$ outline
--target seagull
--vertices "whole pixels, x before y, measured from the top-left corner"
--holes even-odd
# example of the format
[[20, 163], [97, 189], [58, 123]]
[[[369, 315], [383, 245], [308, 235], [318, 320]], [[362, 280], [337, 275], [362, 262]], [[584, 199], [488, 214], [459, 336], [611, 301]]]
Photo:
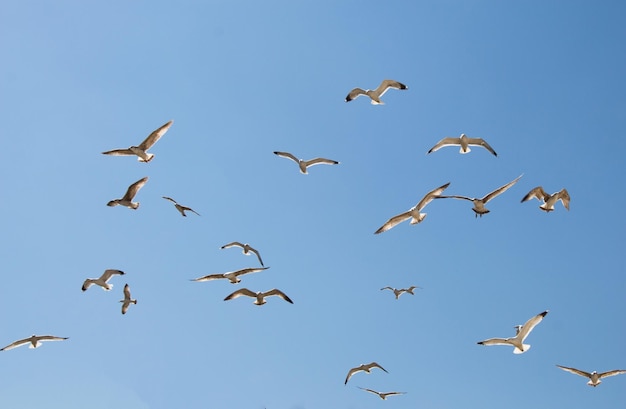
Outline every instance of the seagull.
[[368, 364], [361, 364], [360, 366], [356, 367], [350, 369], [345, 380], [344, 384], [346, 384], [353, 374], [360, 371], [364, 371], [369, 374], [370, 373], [372, 368], [378, 368], [384, 371], [385, 372], [389, 372], [386, 370], [376, 362], [372, 362]]
[[399, 299], [400, 295], [405, 292], [410, 293], [408, 294], [414, 295], [413, 290], [416, 288], [422, 288], [417, 286], [412, 286], [407, 289], [397, 289], [387, 286], [380, 289], [383, 290], [388, 289], [394, 292], [396, 300], [397, 299]]
[[386, 231], [394, 227], [398, 224], [410, 218], [411, 218], [410, 224], [417, 224], [424, 220], [427, 214], [425, 213], [420, 213], [420, 211], [436, 197], [438, 196], [449, 186], [450, 182], [449, 182], [427, 193], [414, 207], [403, 213], [397, 215], [391, 218], [377, 230], [374, 234], [378, 234]]
[[31, 337], [25, 338], [14, 342], [6, 346], [0, 350], [1, 351], [9, 350], [30, 343], [29, 349], [36, 348], [42, 345], [41, 342], [46, 341], [60, 341], [68, 339], [68, 337], [59, 337], [47, 335], [41, 336], [32, 335]]
[[385, 103], [379, 99], [381, 98], [389, 88], [393, 88], [401, 90], [405, 90], [409, 88], [400, 82], [392, 80], [383, 80], [379, 86], [374, 90], [364, 90], [360, 88], [355, 88], [346, 96], [345, 101], [349, 102], [354, 99], [355, 99], [361, 95], [367, 95], [371, 100], [371, 104], [376, 105], [383, 104]]
[[172, 202], [173, 202], [176, 208], [181, 214], [184, 217], [186, 217], [185, 211], [191, 211], [199, 216], [201, 215], [189, 207], [178, 204], [175, 200], [169, 197], [164, 196], [161, 198], [163, 198]]
[[121, 311], [122, 311], [122, 314], [126, 314], [127, 311], [131, 303], [136, 305], [137, 304], [137, 300], [135, 299], [131, 299], [131, 295], [129, 285], [125, 283], [124, 292], [124, 298], [125, 299], [118, 301], [123, 303]]
[[614, 370], [601, 373], [594, 371], [590, 373], [573, 368], [556, 365], [558, 367], [564, 370], [590, 379], [586, 384], [590, 386], [597, 387], [601, 382], [602, 378], [626, 373], [626, 370]]
[[274, 151], [273, 153], [281, 157], [287, 158], [293, 160], [298, 164], [300, 169], [300, 173], [304, 174], [308, 174], [307, 169], [308, 167], [319, 164], [326, 164], [335, 165], [340, 163], [340, 162], [333, 160], [322, 158], [315, 158], [307, 161], [300, 159], [296, 157], [290, 153], [286, 152]]
[[125, 274], [122, 270], [108, 269], [98, 278], [96, 279], [91, 279], [89, 278], [85, 280], [81, 291], [85, 291], [93, 284], [101, 286], [105, 291], [109, 291], [114, 286], [107, 281], [114, 275], [123, 275]]
[[456, 145], [460, 145], [460, 153], [465, 154], [471, 151], [469, 145], [479, 146], [485, 148], [495, 156], [497, 157], [497, 154], [489, 144], [481, 138], [468, 138], [465, 134], [461, 134], [461, 136], [456, 138], [454, 137], [446, 137], [442, 139], [426, 153], [429, 154], [438, 150], [443, 147]]
[[493, 338], [478, 342], [477, 344], [484, 345], [510, 345], [514, 346], [513, 354], [521, 354], [530, 349], [531, 345], [523, 344], [525, 339], [537, 324], [539, 324], [548, 312], [547, 310], [529, 319], [524, 325], [514, 327], [517, 329], [515, 338]]
[[521, 202], [523, 202], [536, 198], [539, 200], [545, 202], [539, 206], [540, 209], [548, 213], [554, 210], [554, 206], [556, 202], [560, 200], [564, 207], [569, 211], [570, 196], [566, 189], [556, 192], [551, 195], [544, 191], [542, 187], [538, 186], [530, 191], [529, 193], [522, 198]]
[[383, 400], [386, 400], [388, 396], [398, 395], [407, 393], [405, 392], [379, 392], [371, 389], [359, 387], [358, 388], [377, 395]]
[[436, 196], [435, 199], [449, 198], [462, 199], [467, 200], [473, 202], [474, 206], [472, 209], [475, 213], [476, 217], [480, 216], [481, 217], [485, 214], [489, 213], [491, 211], [485, 208], [485, 204], [490, 200], [501, 194], [515, 184], [523, 176], [521, 175], [515, 179], [507, 184], [502, 186], [488, 194], [482, 198], [471, 198], [463, 196], [454, 195], [448, 196]]
[[235, 271], [208, 275], [190, 280], [192, 281], [201, 282], [214, 280], [219, 279], [227, 279], [233, 284], [239, 283], [241, 281], [238, 277], [241, 275], [251, 273], [259, 272], [270, 268], [268, 267], [264, 267], [260, 268], [247, 268]]
[[235, 241], [221, 246], [221, 249], [224, 249], [232, 247], [241, 247], [243, 250], [243, 254], [248, 255], [249, 257], [250, 253], [254, 253], [257, 257], [261, 265], [264, 266], [263, 262], [259, 253], [256, 249], [252, 248], [248, 243], [243, 244], [239, 242]]
[[126, 149], [118, 149], [102, 152], [103, 155], [124, 156], [134, 155], [138, 156], [138, 161], [143, 162], [147, 162], [151, 161], [155, 154], [147, 153], [147, 150], [159, 140], [167, 131], [174, 121], [171, 120], [154, 131], [138, 146], [131, 146]]
[[278, 296], [284, 300], [288, 302], [293, 304], [293, 302], [286, 294], [281, 291], [277, 289], [272, 289], [268, 291], [264, 292], [254, 292], [246, 288], [242, 288], [230, 294], [224, 298], [224, 301], [230, 300], [244, 295], [250, 297], [255, 298], [254, 304], [258, 305], [262, 305], [266, 303], [265, 297], [274, 296]]
[[144, 185], [147, 181], [149, 177], [145, 177], [130, 185], [127, 190], [124, 196], [120, 199], [115, 199], [108, 202], [106, 206], [111, 206], [111, 207], [119, 205], [127, 207], [135, 210], [139, 207], [140, 203], [138, 202], [132, 202], [133, 198], [137, 193]]

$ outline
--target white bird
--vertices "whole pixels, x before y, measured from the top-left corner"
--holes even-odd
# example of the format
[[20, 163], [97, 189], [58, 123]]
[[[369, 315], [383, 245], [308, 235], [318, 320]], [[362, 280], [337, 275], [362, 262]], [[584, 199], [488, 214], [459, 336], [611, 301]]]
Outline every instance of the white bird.
[[515, 184], [522, 176], [521, 174], [519, 177], [503, 186], [500, 187], [488, 194], [482, 198], [471, 198], [463, 196], [456, 195], [444, 196], [436, 196], [435, 199], [451, 198], [467, 200], [473, 202], [473, 207], [472, 209], [475, 213], [476, 217], [486, 214], [491, 211], [485, 208], [486, 203], [490, 200], [501, 194]]
[[344, 384], [347, 384], [348, 380], [352, 377], [352, 375], [358, 372], [363, 371], [369, 374], [370, 373], [372, 368], [378, 368], [384, 371], [385, 372], [389, 372], [386, 370], [376, 362], [372, 362], [368, 364], [361, 364], [360, 366], [356, 367], [350, 369], [346, 377]]
[[446, 137], [442, 139], [426, 153], [429, 154], [438, 150], [443, 147], [450, 146], [460, 146], [460, 153], [465, 154], [471, 151], [468, 145], [479, 146], [485, 148], [495, 156], [497, 156], [497, 154], [493, 148], [482, 138], [469, 138], [464, 133], [459, 137]]
[[271, 296], [277, 296], [288, 302], [293, 304], [293, 302], [286, 294], [281, 291], [277, 289], [272, 289], [268, 291], [264, 292], [254, 292], [246, 288], [242, 288], [230, 294], [224, 298], [224, 302], [242, 296], [246, 296], [250, 297], [255, 298], [254, 304], [258, 305], [262, 305], [266, 303], [265, 298]]
[[585, 377], [589, 378], [589, 382], [586, 384], [590, 386], [597, 387], [601, 382], [601, 378], [608, 377], [626, 373], [626, 370], [614, 370], [601, 373], [594, 371], [590, 373], [584, 371], [569, 367], [559, 366], [561, 365], [555, 365], [558, 367], [566, 371]]
[[538, 207], [547, 213], [554, 210], [554, 206], [559, 199], [564, 207], [569, 211], [570, 196], [566, 189], [556, 192], [551, 195], [544, 191], [542, 187], [538, 186], [530, 191], [528, 194], [523, 197], [521, 201], [522, 203], [529, 200], [536, 198], [544, 203]]
[[307, 161], [300, 159], [296, 157], [290, 153], [286, 152], [274, 151], [273, 153], [278, 156], [290, 159], [297, 163], [299, 167], [302, 174], [308, 174], [307, 169], [308, 167], [319, 164], [326, 164], [335, 165], [340, 163], [340, 162], [333, 160], [322, 158], [315, 158]]
[[185, 211], [189, 211], [194, 213], [200, 216], [200, 214], [195, 211], [191, 208], [186, 206], [181, 205], [178, 203], [173, 199], [169, 197], [164, 196], [161, 198], [163, 198], [174, 203], [176, 209], [180, 212], [183, 217], [186, 217]]
[[400, 295], [406, 292], [412, 295], [414, 295], [414, 294], [413, 290], [417, 288], [421, 289], [421, 287], [416, 286], [412, 286], [406, 289], [398, 289], [387, 286], [380, 289], [383, 290], [387, 289], [391, 290], [395, 294], [395, 298], [399, 300]]
[[190, 280], [192, 281], [201, 282], [214, 280], [221, 279], [227, 279], [233, 284], [239, 283], [241, 281], [238, 277], [242, 275], [252, 273], [259, 272], [270, 268], [268, 267], [264, 267], [260, 268], [247, 268], [235, 271], [223, 273], [213, 274], [208, 275]]
[[410, 224], [417, 224], [424, 220], [427, 214], [425, 213], [420, 213], [420, 211], [436, 197], [440, 195], [450, 184], [449, 182], [429, 192], [413, 207], [407, 211], [391, 218], [380, 227], [374, 234], [378, 234], [386, 231], [394, 227], [398, 224], [410, 218], [411, 219]]
[[25, 338], [14, 342], [6, 346], [0, 350], [1, 351], [9, 350], [30, 343], [29, 349], [36, 348], [42, 345], [41, 342], [46, 341], [60, 341], [68, 339], [68, 337], [59, 337], [47, 335], [41, 336], [32, 335], [31, 337]]
[[138, 156], [138, 161], [143, 162], [147, 162], [151, 161], [155, 154], [147, 153], [147, 150], [159, 140], [167, 131], [174, 121], [171, 120], [154, 131], [140, 144], [137, 146], [131, 146], [126, 149], [118, 149], [102, 152], [103, 155], [124, 156], [134, 155]]
[[107, 203], [107, 206], [111, 206], [111, 207], [119, 205], [127, 207], [135, 210], [139, 207], [140, 203], [138, 202], [132, 202], [133, 198], [137, 193], [144, 185], [147, 181], [149, 177], [145, 177], [130, 185], [127, 190], [125, 194], [122, 198], [112, 200]]
[[536, 325], [538, 325], [547, 314], [549, 310], [546, 310], [528, 320], [524, 325], [515, 327], [517, 330], [516, 336], [511, 338], [493, 338], [478, 342], [477, 344], [484, 345], [510, 345], [514, 346], [513, 354], [522, 354], [530, 349], [531, 345], [523, 344], [524, 341]]
[[393, 88], [401, 90], [405, 90], [409, 88], [405, 85], [397, 81], [387, 79], [382, 81], [380, 85], [374, 90], [364, 90], [360, 88], [355, 88], [349, 92], [345, 99], [346, 102], [350, 102], [351, 100], [355, 99], [361, 95], [368, 96], [371, 100], [371, 104], [375, 105], [384, 104], [380, 99], [389, 88]]
[[221, 249], [224, 249], [234, 247], [239, 247], [243, 249], [243, 254], [248, 256], [252, 253], [254, 253], [257, 257], [261, 265], [264, 266], [264, 265], [259, 252], [248, 244], [248, 243], [243, 244], [239, 242], [235, 241], [221, 246]]
[[358, 388], [377, 395], [383, 400], [386, 400], [388, 396], [399, 395], [407, 393], [405, 392], [379, 392], [371, 389], [359, 387]]
[[124, 291], [124, 299], [119, 301], [119, 302], [123, 303], [121, 311], [125, 315], [131, 303], [136, 305], [137, 304], [137, 300], [136, 299], [132, 299], [131, 296], [130, 289], [128, 284], [125, 284]]
[[113, 285], [108, 283], [108, 281], [112, 276], [117, 275], [123, 275], [125, 274], [122, 270], [108, 269], [98, 278], [94, 279], [89, 278], [84, 281], [84, 283], [82, 287], [82, 291], [86, 291], [90, 286], [94, 284], [102, 287], [106, 292], [112, 289]]

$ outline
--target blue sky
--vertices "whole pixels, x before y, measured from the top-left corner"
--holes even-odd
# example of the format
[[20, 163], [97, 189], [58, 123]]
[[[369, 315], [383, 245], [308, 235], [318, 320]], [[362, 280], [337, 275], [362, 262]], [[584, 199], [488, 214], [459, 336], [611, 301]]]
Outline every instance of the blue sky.
[[[0, 294], [0, 345], [37, 333], [69, 337], [67, 341], [1, 352], [0, 406], [27, 408], [231, 408], [236, 409], [387, 408], [608, 407], [626, 400], [626, 376], [607, 378], [599, 388], [586, 387], [584, 379], [557, 369], [556, 364], [592, 370], [626, 369], [624, 317], [626, 306], [624, 193], [620, 179], [624, 169], [626, 110], [625, 6], [620, 2], [540, 1], [289, 2], [183, 1], [25, 2], [5, 3], [0, 18], [0, 110], [3, 114], [0, 149], [3, 285]], [[491, 214], [475, 219], [469, 202], [439, 199], [426, 207], [427, 219], [417, 226], [404, 223], [378, 236], [372, 233], [389, 218], [414, 206], [427, 191], [451, 181], [446, 193], [480, 197], [522, 174], [520, 182], [488, 204]], [[253, 244], [271, 269], [244, 277], [241, 283], [188, 281], [193, 278], [257, 265], [256, 259], [219, 246], [235, 240]], [[518, 357], [508, 347], [475, 345], [481, 339], [514, 335], [514, 326], [547, 309], [551, 311], [527, 339], [533, 349]], [[151, 150], [156, 157], [146, 165], [131, 157], [108, 157], [100, 152], [136, 144], [171, 118], [175, 123]], [[386, 77], [406, 83], [408, 91], [387, 91], [384, 106], [372, 106], [364, 97], [345, 104], [344, 97], [353, 87], [374, 88]], [[540, 185], [551, 193], [566, 187], [572, 198], [569, 213], [559, 203], [550, 215], [540, 211], [537, 201], [519, 204], [529, 190]], [[462, 134], [485, 138], [498, 153], [497, 159], [479, 147], [462, 156], [453, 146], [425, 155], [440, 138]], [[294, 302], [293, 306], [273, 296], [260, 308], [246, 297], [224, 302], [224, 297], [241, 286], [255, 291], [281, 288]], [[339, 166], [317, 166], [301, 176], [295, 164], [271, 154], [278, 149], [306, 159], [320, 156], [341, 161]], [[106, 207], [108, 201], [122, 196], [128, 185], [146, 175], [150, 179], [137, 196], [139, 210]], [[84, 279], [98, 276], [107, 268], [122, 269], [127, 275], [111, 279], [114, 289], [79, 291]], [[390, 372], [358, 373], [344, 386], [348, 369], [374, 360]], [[139, 302], [122, 317], [119, 301], [126, 282]], [[384, 402], [356, 387], [408, 392]], [[201, 213], [184, 218], [162, 196], [169, 196]], [[381, 287], [424, 287], [397, 300]]]

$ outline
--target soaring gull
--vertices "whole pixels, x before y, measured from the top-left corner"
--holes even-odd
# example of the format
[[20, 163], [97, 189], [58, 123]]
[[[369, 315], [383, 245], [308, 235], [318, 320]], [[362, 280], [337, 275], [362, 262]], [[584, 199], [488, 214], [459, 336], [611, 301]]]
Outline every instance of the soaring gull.
[[127, 156], [134, 155], [138, 156], [138, 161], [143, 162], [147, 162], [151, 161], [155, 154], [147, 153], [147, 150], [159, 140], [167, 131], [174, 121], [171, 120], [151, 133], [142, 143], [137, 146], [131, 146], [125, 149], [118, 149], [107, 151], [102, 153], [106, 155], [121, 156]]
[[493, 338], [478, 342], [477, 344], [484, 345], [510, 345], [514, 346], [513, 354], [521, 354], [530, 349], [531, 345], [523, 344], [524, 341], [536, 325], [538, 325], [547, 314], [549, 310], [547, 310], [529, 319], [524, 325], [515, 326], [517, 332], [515, 337], [509, 338]]
[[371, 104], [375, 105], [384, 104], [380, 99], [385, 93], [389, 88], [393, 88], [401, 90], [405, 90], [409, 88], [405, 85], [397, 81], [387, 79], [382, 81], [380, 85], [374, 90], [364, 90], [360, 88], [355, 88], [349, 92], [345, 99], [346, 102], [349, 102], [353, 100], [362, 95], [368, 96], [371, 100]]

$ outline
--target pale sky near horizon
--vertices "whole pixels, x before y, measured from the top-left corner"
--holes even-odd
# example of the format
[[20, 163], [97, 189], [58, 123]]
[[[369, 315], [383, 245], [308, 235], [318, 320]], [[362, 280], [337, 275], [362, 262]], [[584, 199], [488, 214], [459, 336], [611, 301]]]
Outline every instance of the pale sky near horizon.
[[[3, 285], [0, 294], [0, 348], [32, 334], [70, 337], [64, 341], [0, 352], [0, 408], [220, 408], [239, 409], [506, 408], [615, 407], [626, 400], [626, 375], [607, 378], [595, 389], [585, 379], [558, 369], [557, 364], [593, 372], [626, 368], [625, 340], [626, 282], [624, 257], [626, 221], [622, 208], [626, 113], [626, 31], [623, 2], [375, 1], [179, 1], [28, 1], [6, 2], [0, 15], [0, 110], [3, 114], [0, 149]], [[379, 235], [372, 234], [389, 218], [414, 206], [429, 191], [450, 181], [446, 194], [480, 197], [523, 174], [518, 183], [486, 205], [491, 212], [477, 219], [468, 201], [436, 199], [423, 210], [429, 215], [418, 225], [403, 223]], [[241, 283], [189, 281], [195, 277], [258, 266], [257, 258], [219, 247], [233, 240], [251, 244], [260, 251], [268, 270], [243, 276]], [[533, 347], [520, 356], [509, 347], [476, 345], [481, 339], [514, 336], [514, 327], [546, 309], [550, 312], [525, 341]], [[130, 157], [104, 156], [101, 152], [137, 144], [169, 119], [175, 122], [150, 151], [155, 158], [147, 164]], [[571, 197], [570, 212], [559, 202], [550, 214], [540, 211], [538, 201], [519, 202], [536, 185], [551, 193], [566, 187]], [[346, 104], [345, 97], [353, 87], [374, 88], [385, 78], [406, 83], [408, 91], [389, 90], [378, 107], [362, 96]], [[499, 156], [477, 146], [463, 156], [456, 146], [425, 154], [440, 138], [462, 134], [486, 139]], [[239, 287], [261, 292], [276, 287], [293, 299], [293, 305], [273, 296], [260, 308], [248, 297], [222, 301]], [[139, 210], [105, 206], [109, 200], [121, 197], [130, 184], [146, 176], [150, 179], [137, 195]], [[304, 159], [324, 156], [341, 164], [314, 166], [303, 176], [295, 163], [272, 154], [284, 150]], [[127, 273], [111, 280], [112, 290], [80, 289], [85, 278], [94, 278], [110, 267]], [[375, 360], [389, 372], [357, 373], [344, 385], [348, 369]], [[124, 316], [120, 312], [125, 282], [138, 302]], [[424, 287], [397, 300], [383, 286], [400, 287]], [[183, 218], [164, 195], [201, 213]], [[383, 400], [356, 387], [407, 393]]]

